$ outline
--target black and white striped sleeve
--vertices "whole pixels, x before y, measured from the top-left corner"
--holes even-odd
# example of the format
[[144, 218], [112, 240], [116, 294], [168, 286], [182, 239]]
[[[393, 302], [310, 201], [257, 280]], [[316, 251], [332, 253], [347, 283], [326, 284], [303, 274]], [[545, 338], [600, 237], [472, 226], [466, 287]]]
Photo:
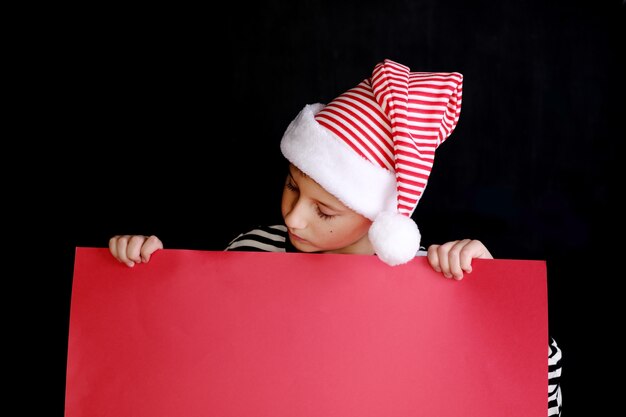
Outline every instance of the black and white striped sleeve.
[[562, 366], [561, 361], [562, 356], [561, 351], [556, 342], [552, 337], [550, 339], [548, 354], [549, 354], [548, 361], [548, 416], [560, 416], [561, 414], [562, 405], [561, 388], [560, 383]]
[[248, 232], [241, 234], [231, 241], [225, 250], [228, 251], [243, 251], [266, 252], [285, 252], [287, 233], [286, 227], [282, 225], [277, 225], [273, 226], [267, 226], [259, 227]]

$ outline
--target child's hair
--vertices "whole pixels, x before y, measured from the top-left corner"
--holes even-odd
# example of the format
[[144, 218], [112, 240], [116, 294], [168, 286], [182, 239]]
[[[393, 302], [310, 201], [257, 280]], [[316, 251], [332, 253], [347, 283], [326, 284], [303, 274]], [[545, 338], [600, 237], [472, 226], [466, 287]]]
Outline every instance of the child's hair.
[[411, 72], [407, 66], [387, 59], [376, 65], [371, 76], [325, 105], [319, 104], [307, 105], [289, 125], [281, 141], [281, 150], [286, 158], [351, 209], [373, 221], [369, 231], [369, 238], [379, 258], [390, 265], [406, 263], [414, 257], [419, 248], [421, 235], [411, 216], [422, 195], [432, 168], [436, 148], [449, 137], [456, 126], [460, 115], [463, 77], [460, 73], [424, 72]]

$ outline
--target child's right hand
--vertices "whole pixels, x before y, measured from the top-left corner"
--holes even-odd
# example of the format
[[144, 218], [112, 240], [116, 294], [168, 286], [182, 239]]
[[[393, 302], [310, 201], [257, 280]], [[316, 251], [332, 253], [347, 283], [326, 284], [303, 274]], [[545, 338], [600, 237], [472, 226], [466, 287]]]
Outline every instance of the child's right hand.
[[429, 246], [427, 255], [429, 263], [434, 270], [442, 273], [445, 277], [459, 280], [463, 278], [464, 272], [471, 273], [472, 269], [471, 264], [473, 259], [479, 258], [482, 259], [493, 259], [493, 257], [482, 242], [478, 240], [466, 239], [448, 242], [442, 245], [433, 245]]
[[137, 263], [145, 263], [149, 261], [152, 254], [159, 249], [163, 249], [163, 244], [156, 236], [130, 235], [116, 235], [109, 240], [109, 248], [112, 255], [119, 261], [126, 264], [128, 267], [132, 267]]

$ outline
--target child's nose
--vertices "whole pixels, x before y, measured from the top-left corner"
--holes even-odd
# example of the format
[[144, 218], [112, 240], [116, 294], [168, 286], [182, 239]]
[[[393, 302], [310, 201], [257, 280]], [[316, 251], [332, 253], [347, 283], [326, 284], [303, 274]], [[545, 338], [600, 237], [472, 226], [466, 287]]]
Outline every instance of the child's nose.
[[307, 224], [306, 215], [306, 207], [301, 200], [296, 200], [293, 205], [289, 213], [285, 217], [285, 224], [290, 228], [297, 229], [301, 229], [305, 228]]

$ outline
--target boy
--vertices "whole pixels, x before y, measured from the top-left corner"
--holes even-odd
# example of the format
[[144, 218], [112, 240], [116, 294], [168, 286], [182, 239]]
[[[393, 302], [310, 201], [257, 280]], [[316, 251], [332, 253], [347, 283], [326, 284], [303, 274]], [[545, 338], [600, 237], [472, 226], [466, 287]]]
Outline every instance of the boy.
[[[256, 229], [235, 238], [225, 250], [288, 251], [376, 255], [384, 262], [392, 266], [409, 262], [415, 255], [425, 255], [420, 246], [421, 235], [411, 216], [423, 193], [433, 164], [436, 148], [450, 136], [459, 119], [462, 93], [462, 75], [458, 73], [435, 73], [411, 72], [407, 66], [388, 60], [375, 65], [372, 76], [325, 105], [307, 105], [289, 125], [281, 141], [281, 151], [290, 163], [281, 205], [284, 224]], [[463, 239], [429, 247], [426, 254], [431, 267], [448, 278], [462, 279], [464, 273], [471, 273], [471, 261], [475, 258], [491, 259], [492, 255], [479, 240]], [[164, 246], [156, 236], [125, 236], [112, 237], [108, 245], [113, 256], [130, 267], [137, 263], [148, 262], [152, 254]], [[548, 415], [560, 415], [561, 399], [559, 383], [560, 373], [560, 350], [552, 338], [549, 348], [549, 380]]]

